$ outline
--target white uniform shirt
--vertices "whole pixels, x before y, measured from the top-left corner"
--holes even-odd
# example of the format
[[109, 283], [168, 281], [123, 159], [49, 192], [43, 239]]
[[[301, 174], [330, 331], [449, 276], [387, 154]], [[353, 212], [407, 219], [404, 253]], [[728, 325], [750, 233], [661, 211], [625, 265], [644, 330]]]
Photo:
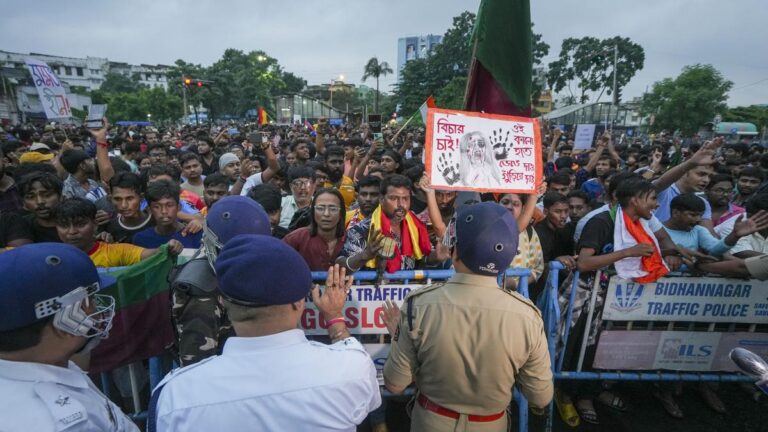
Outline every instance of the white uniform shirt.
[[46, 364], [0, 360], [0, 430], [9, 432], [88, 431], [118, 431], [139, 432], [137, 426], [115, 405], [102, 394], [84, 372], [72, 362], [65, 368]]
[[296, 329], [262, 337], [234, 337], [227, 340], [221, 355], [172, 372], [160, 383], [166, 385], [161, 391], [156, 410], [158, 431], [232, 431], [237, 430], [282, 431], [354, 431], [370, 412], [382, 404], [374, 363], [357, 339], [349, 338], [331, 345], [308, 341], [301, 330]]

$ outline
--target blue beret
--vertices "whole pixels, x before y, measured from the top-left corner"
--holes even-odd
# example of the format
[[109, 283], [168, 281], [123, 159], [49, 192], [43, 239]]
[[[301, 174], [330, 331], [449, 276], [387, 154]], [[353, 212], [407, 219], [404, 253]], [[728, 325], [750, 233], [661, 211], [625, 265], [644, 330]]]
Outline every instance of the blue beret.
[[0, 331], [14, 330], [29, 325], [54, 314], [58, 309], [57, 299], [80, 287], [87, 287], [97, 284], [99, 289], [113, 284], [115, 279], [105, 275], [100, 275], [89, 256], [73, 246], [61, 243], [38, 243], [20, 247], [0, 254], [0, 274], [4, 276], [0, 288]]
[[311, 272], [308, 265], [299, 253], [282, 241], [271, 236], [263, 235], [244, 234], [236, 236], [225, 244], [215, 263], [215, 270], [222, 295], [235, 303], [256, 306], [280, 305], [293, 303], [307, 297], [312, 284]]
[[238, 234], [256, 234], [271, 235], [269, 217], [263, 207], [253, 199], [243, 196], [227, 196], [216, 202], [209, 210], [206, 219], [206, 223], [209, 229], [214, 232], [220, 243], [224, 244]]
[[458, 257], [474, 273], [491, 276], [495, 276], [508, 268], [518, 251], [519, 234], [516, 221], [511, 212], [499, 204], [491, 202], [486, 202], [478, 204], [460, 207], [457, 212], [456, 223], [456, 245]]

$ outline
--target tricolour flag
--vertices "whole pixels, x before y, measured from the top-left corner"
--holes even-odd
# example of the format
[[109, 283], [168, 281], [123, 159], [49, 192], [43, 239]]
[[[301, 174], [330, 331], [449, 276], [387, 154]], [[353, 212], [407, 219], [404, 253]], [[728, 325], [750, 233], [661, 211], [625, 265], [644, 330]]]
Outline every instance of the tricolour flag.
[[479, 9], [472, 38], [473, 54], [465, 97], [465, 110], [488, 113], [530, 117], [531, 113], [532, 73], [533, 60], [532, 47], [532, 33], [529, 0], [482, 0]]
[[174, 332], [171, 321], [171, 308], [169, 286], [167, 278], [175, 260], [169, 256], [167, 245], [163, 245], [158, 253], [136, 264], [117, 271], [107, 273], [117, 278], [117, 283], [100, 293], [114, 296], [116, 303], [114, 316], [108, 338], [103, 341], [92, 351], [90, 373], [108, 371], [120, 366], [161, 354], [174, 341]]
[[419, 109], [423, 123], [426, 125], [427, 121], [427, 112], [428, 108], [435, 108], [436, 106], [435, 102], [432, 96], [429, 96], [425, 102], [421, 105]]
[[305, 118], [304, 123], [304, 125], [309, 131], [314, 132], [315, 130], [311, 123], [307, 120]]
[[268, 116], [266, 111], [262, 106], [258, 107], [258, 114], [257, 112], [258, 120], [258, 124], [261, 126], [268, 124], [269, 122]]

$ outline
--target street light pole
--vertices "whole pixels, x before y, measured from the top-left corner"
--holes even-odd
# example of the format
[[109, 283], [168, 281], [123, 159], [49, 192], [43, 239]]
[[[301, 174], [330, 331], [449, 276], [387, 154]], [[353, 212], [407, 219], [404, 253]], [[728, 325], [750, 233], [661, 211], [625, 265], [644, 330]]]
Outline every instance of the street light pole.
[[[614, 116], [618, 114], [618, 106], [617, 83], [617, 68], [618, 50], [618, 46], [614, 44], [614, 59], [613, 82], [613, 104], [616, 108]], [[611, 124], [611, 129], [612, 131], [613, 122]]]

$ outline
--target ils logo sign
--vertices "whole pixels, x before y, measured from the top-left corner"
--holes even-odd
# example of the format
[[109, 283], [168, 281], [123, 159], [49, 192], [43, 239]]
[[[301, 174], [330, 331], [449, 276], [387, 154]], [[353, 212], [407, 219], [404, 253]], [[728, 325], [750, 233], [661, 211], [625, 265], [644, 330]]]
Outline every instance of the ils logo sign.
[[615, 286], [615, 300], [611, 302], [610, 307], [620, 312], [625, 313], [631, 312], [642, 307], [640, 300], [644, 289], [644, 285], [630, 282], [625, 284], [620, 283]]
[[664, 339], [661, 349], [661, 357], [665, 360], [680, 360], [688, 358], [705, 358], [711, 356], [714, 351], [714, 346], [707, 344], [687, 343], [683, 339], [677, 338]]

